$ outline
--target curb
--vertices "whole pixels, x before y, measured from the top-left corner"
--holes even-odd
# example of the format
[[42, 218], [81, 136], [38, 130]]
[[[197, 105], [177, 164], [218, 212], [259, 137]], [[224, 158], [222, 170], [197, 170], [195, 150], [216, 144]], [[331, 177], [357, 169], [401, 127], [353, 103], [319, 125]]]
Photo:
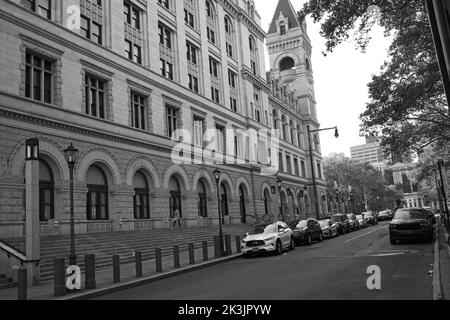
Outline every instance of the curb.
[[218, 264], [230, 261], [236, 260], [242, 257], [242, 254], [234, 254], [234, 255], [200, 263], [196, 265], [188, 266], [184, 267], [161, 274], [145, 277], [123, 283], [109, 285], [103, 288], [91, 290], [88, 292], [77, 294], [72, 295], [64, 297], [54, 298], [50, 300], [85, 300], [94, 298], [124, 290], [129, 289], [151, 283], [157, 281], [194, 271]]
[[444, 300], [444, 297], [442, 291], [440, 272], [440, 255], [439, 244], [440, 240], [439, 235], [439, 230], [441, 226], [440, 221], [438, 226], [437, 224], [436, 226], [435, 235], [434, 250], [434, 254], [433, 277], [432, 283], [433, 289], [433, 300]]

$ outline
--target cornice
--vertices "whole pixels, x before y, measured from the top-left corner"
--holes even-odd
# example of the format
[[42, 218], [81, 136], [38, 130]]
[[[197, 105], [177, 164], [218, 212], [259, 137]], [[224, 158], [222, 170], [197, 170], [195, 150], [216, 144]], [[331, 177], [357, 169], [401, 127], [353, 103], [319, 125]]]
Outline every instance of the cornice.
[[264, 79], [260, 77], [256, 77], [253, 73], [247, 66], [243, 66], [242, 70], [241, 71], [243, 79], [251, 81], [252, 83], [261, 89], [263, 89], [266, 93], [270, 94], [271, 90], [270, 86], [267, 83]]

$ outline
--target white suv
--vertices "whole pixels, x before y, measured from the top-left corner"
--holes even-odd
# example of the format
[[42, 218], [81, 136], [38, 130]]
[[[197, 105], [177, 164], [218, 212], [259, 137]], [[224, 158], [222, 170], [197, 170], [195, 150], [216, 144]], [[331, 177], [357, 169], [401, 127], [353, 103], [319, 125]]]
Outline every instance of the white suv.
[[293, 236], [293, 232], [286, 223], [280, 221], [269, 225], [256, 226], [252, 232], [248, 234], [242, 241], [241, 246], [241, 250], [244, 256], [247, 257], [253, 253], [270, 252], [274, 252], [279, 255], [282, 253], [283, 249], [294, 249], [295, 247]]

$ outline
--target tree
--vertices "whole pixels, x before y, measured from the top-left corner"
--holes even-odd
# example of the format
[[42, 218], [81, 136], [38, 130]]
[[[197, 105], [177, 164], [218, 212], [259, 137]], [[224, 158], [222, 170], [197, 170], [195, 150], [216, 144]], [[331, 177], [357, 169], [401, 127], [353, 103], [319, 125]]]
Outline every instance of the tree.
[[400, 194], [395, 190], [386, 185], [383, 174], [374, 168], [368, 163], [358, 163], [347, 157], [343, 154], [333, 154], [323, 159], [324, 170], [328, 187], [329, 190], [338, 191], [341, 201], [347, 204], [347, 206], [351, 206], [350, 199], [350, 194], [353, 194], [353, 205], [357, 212], [361, 212], [364, 206], [362, 204], [365, 202], [370, 210], [378, 211], [382, 209], [393, 207], [395, 200], [399, 198]]
[[370, 40], [370, 31], [376, 23], [385, 28], [385, 35], [393, 35], [393, 41], [388, 54], [387, 60], [382, 67], [380, 74], [373, 76], [372, 81], [368, 86], [371, 101], [361, 115], [361, 134], [379, 136], [386, 153], [408, 153], [431, 141], [450, 142], [450, 118], [447, 112], [448, 104], [446, 100], [439, 67], [432, 38], [425, 2], [421, 0], [308, 0], [300, 14], [301, 18], [309, 14], [315, 22], [322, 22], [321, 34], [326, 40], [326, 51], [331, 52], [343, 41], [349, 39], [351, 31], [357, 29], [356, 44], [364, 53]]

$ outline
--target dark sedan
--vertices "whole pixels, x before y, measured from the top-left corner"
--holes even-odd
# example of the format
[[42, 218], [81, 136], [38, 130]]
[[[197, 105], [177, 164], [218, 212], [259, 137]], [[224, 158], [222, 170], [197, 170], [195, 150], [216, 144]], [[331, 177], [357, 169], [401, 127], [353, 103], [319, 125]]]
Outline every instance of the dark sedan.
[[304, 243], [311, 244], [315, 240], [322, 242], [323, 238], [322, 229], [318, 221], [314, 219], [310, 218], [310, 219], [300, 221], [296, 226], [293, 231], [293, 237], [296, 244]]
[[395, 244], [401, 240], [419, 240], [429, 242], [433, 242], [433, 221], [426, 210], [419, 208], [404, 208], [397, 211], [389, 227], [390, 239], [391, 244]]
[[363, 214], [367, 222], [367, 224], [373, 225], [377, 225], [378, 224], [378, 220], [376, 215], [372, 212], [364, 212]]
[[342, 234], [350, 232], [350, 222], [346, 214], [336, 214], [331, 216], [331, 222], [332, 224], [335, 223], [338, 225], [338, 230], [339, 234]]

